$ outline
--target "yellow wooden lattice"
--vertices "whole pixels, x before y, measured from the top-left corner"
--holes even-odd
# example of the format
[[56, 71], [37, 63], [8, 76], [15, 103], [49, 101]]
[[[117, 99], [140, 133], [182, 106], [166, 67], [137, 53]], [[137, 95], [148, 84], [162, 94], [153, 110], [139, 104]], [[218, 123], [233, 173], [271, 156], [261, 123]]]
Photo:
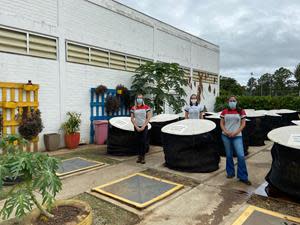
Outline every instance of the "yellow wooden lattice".
[[[24, 107], [33, 107], [35, 110], [38, 109], [39, 104], [38, 101], [38, 95], [39, 85], [35, 84], [16, 83], [4, 82], [0, 82], [0, 108], [2, 109], [3, 123], [3, 134], [17, 134], [17, 128], [20, 122], [16, 115], [19, 114], [21, 115]], [[33, 151], [38, 151], [38, 138], [35, 138], [25, 149], [30, 152], [33, 146]]]

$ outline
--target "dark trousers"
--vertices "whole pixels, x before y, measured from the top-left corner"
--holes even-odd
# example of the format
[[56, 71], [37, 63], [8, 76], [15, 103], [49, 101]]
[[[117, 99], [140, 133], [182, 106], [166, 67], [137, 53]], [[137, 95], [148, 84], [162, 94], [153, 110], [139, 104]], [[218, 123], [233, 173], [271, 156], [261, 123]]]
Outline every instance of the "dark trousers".
[[146, 152], [146, 146], [148, 131], [148, 126], [146, 126], [144, 130], [140, 132], [138, 132], [135, 128], [136, 138], [136, 143], [137, 151], [139, 155], [140, 156], [144, 156]]

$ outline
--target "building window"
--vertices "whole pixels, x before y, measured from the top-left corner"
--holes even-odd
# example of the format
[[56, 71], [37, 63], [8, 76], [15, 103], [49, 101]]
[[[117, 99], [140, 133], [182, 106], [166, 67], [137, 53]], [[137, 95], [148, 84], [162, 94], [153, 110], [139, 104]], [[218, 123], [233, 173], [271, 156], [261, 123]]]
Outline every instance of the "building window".
[[133, 72], [141, 65], [146, 64], [144, 63], [148, 62], [152, 60], [130, 55], [123, 53], [116, 52], [95, 47], [76, 43], [70, 41], [66, 41], [66, 49], [67, 61], [70, 62], [85, 64], [118, 70], [122, 70], [126, 71]]
[[44, 58], [53, 59], [57, 59], [57, 38], [36, 34], [34, 33], [17, 30], [4, 27], [0, 27], [0, 52], [6, 52], [34, 56]]

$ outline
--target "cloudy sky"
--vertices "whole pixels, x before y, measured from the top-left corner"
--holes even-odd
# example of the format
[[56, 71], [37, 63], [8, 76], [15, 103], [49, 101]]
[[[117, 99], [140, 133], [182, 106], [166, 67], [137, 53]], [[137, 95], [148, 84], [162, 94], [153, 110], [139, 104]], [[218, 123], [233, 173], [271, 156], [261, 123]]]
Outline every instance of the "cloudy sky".
[[272, 73], [281, 66], [286, 67], [294, 71], [295, 67], [300, 61], [300, 0], [195, 0], [117, 0], [120, 2], [131, 7], [188, 32], [219, 45], [221, 50], [220, 65], [220, 71], [221, 75], [227, 75], [235, 78], [244, 85], [250, 77], [252, 71], [255, 77], [267, 72]]

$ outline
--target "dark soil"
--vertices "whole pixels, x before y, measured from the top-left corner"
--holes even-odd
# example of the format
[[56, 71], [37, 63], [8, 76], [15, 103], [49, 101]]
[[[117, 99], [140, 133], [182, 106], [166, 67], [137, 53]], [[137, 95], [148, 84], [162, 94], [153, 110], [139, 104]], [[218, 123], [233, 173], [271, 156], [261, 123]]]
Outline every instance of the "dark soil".
[[35, 225], [62, 225], [68, 222], [80, 222], [80, 219], [78, 218], [83, 218], [87, 216], [88, 214], [87, 212], [81, 211], [83, 210], [72, 206], [60, 206], [58, 207], [53, 209], [51, 212], [54, 216], [54, 218], [49, 219], [42, 215], [41, 215], [35, 223]]
[[199, 185], [200, 183], [200, 182], [194, 179], [185, 177], [180, 175], [174, 174], [169, 172], [161, 171], [154, 169], [148, 169], [144, 171], [141, 172], [143, 173], [147, 175], [148, 175], [162, 179], [167, 180], [184, 185], [184, 186], [195, 187]]
[[84, 201], [88, 203], [92, 207], [93, 215], [93, 225], [134, 225], [139, 223], [140, 219], [137, 215], [111, 203], [107, 202], [92, 195], [87, 193], [83, 193], [74, 197], [74, 199], [76, 199]]

